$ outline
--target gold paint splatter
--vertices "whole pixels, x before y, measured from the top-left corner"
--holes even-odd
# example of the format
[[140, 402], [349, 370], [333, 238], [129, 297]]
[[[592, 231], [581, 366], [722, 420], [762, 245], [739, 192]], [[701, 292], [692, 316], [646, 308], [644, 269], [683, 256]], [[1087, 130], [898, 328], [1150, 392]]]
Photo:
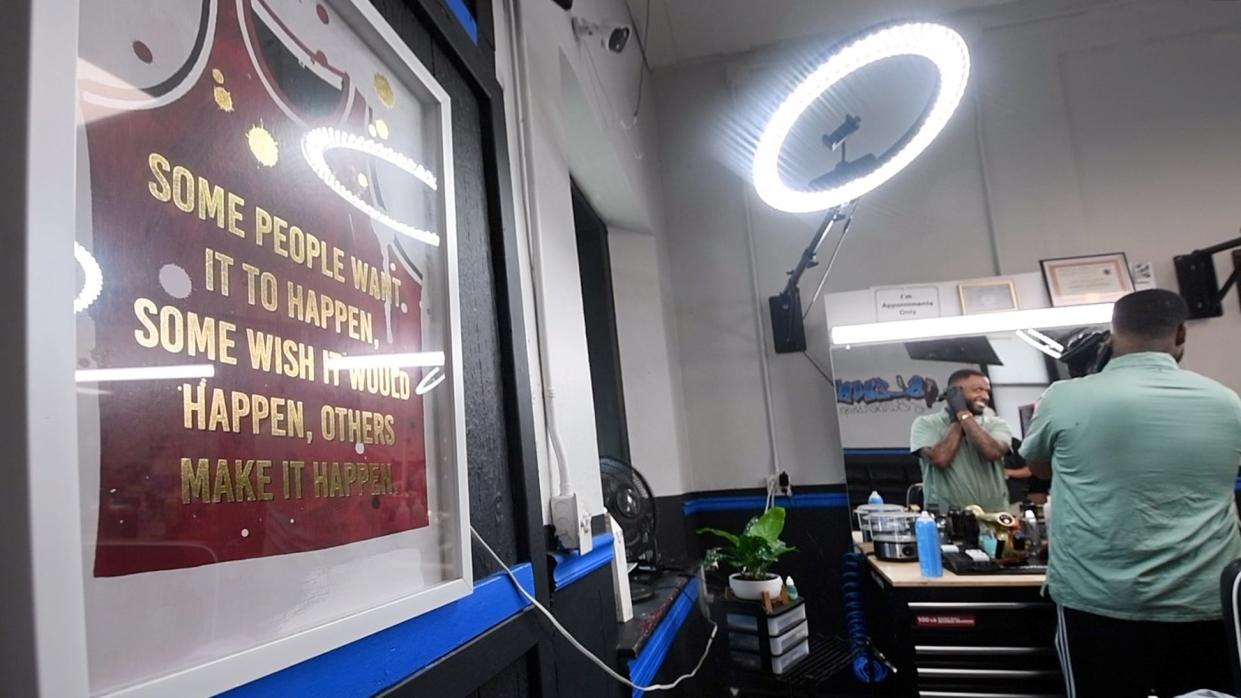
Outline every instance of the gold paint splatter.
[[213, 68], [211, 73], [214, 81], [219, 84], [223, 84], [224, 80], [224, 76], [221, 70], [217, 68]]
[[357, 173], [357, 182], [359, 186], [364, 189], [368, 187], [369, 183], [368, 179], [364, 173]]
[[386, 140], [389, 136], [389, 130], [386, 122], [381, 119], [375, 121], [374, 124], [376, 131], [379, 137]]
[[232, 112], [234, 109], [231, 93], [223, 87], [217, 86], [213, 92], [214, 99], [219, 109], [225, 112]]
[[388, 79], [380, 73], [376, 73], [373, 82], [376, 93], [379, 99], [386, 107], [391, 108], [395, 106], [395, 96], [391, 85]]
[[249, 148], [257, 161], [264, 166], [273, 167], [278, 161], [279, 154], [277, 143], [274, 138], [264, 127], [256, 125], [251, 127], [246, 136]]
[[372, 137], [372, 138], [377, 137], [377, 131], [374, 123], [370, 123], [372, 124], [368, 124], [368, 131]]

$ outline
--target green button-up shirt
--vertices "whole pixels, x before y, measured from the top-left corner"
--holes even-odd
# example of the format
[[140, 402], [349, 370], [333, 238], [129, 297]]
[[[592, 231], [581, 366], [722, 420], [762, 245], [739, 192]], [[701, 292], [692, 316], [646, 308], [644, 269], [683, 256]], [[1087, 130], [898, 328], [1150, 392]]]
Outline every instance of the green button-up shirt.
[[[949, 467], [940, 468], [920, 458], [923, 481], [923, 501], [941, 507], [978, 505], [986, 512], [1008, 511], [1009, 506], [1008, 493], [1002, 461], [986, 461], [966, 439], [962, 442]], [[945, 437], [955, 420], [945, 411], [940, 411], [918, 417], [911, 426], [910, 451], [917, 454], [924, 448], [933, 447]], [[1010, 427], [1003, 419], [989, 415], [975, 417], [983, 429], [1002, 444], [1009, 444], [1012, 440]]]
[[1074, 609], [1120, 619], [1183, 622], [1215, 619], [1221, 617], [1220, 574], [1225, 565], [1241, 556], [1234, 492], [1241, 455], [1241, 400], [1235, 392], [1210, 379], [1181, 368], [1167, 353], [1136, 353], [1114, 358], [1099, 375], [1054, 383], [1041, 398], [1020, 453], [1026, 460], [1052, 463], [1053, 473], [1048, 589], [1054, 601]]

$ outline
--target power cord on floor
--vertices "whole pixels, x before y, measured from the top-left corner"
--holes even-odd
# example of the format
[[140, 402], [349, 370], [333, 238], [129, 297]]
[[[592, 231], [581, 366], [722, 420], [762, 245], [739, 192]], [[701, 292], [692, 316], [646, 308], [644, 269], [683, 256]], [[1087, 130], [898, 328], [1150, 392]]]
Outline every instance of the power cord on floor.
[[473, 537], [506, 573], [519, 593], [544, 615], [556, 630], [577, 650], [593, 663], [615, 680], [635, 690], [647, 692], [673, 689], [684, 681], [695, 676], [705, 661], [718, 631], [718, 626], [713, 621], [711, 633], [702, 655], [692, 671], [679, 677], [670, 684], [656, 684], [648, 686], [639, 686], [617, 672], [602, 660], [597, 657], [584, 646], [536, 599], [523, 587], [509, 566], [506, 565], [475, 529], [471, 526], [470, 530]]

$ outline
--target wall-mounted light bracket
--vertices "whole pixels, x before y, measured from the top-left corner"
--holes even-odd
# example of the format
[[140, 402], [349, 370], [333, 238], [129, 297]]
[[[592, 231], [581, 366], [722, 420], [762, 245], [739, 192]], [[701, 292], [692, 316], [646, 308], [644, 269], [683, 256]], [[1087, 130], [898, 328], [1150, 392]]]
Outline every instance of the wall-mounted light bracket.
[[1241, 238], [1236, 238], [1216, 245], [1176, 256], [1174, 260], [1180, 293], [1189, 307], [1191, 319], [1218, 317], [1223, 314], [1223, 300], [1241, 275], [1241, 249], [1234, 249], [1232, 253], [1233, 271], [1221, 287], [1218, 282], [1213, 261], [1214, 254], [1235, 248], [1241, 248]]

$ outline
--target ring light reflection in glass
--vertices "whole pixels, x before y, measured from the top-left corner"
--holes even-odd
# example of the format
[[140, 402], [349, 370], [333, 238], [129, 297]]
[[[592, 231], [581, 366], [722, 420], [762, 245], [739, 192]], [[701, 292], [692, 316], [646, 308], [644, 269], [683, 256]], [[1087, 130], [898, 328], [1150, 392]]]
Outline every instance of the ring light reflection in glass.
[[440, 367], [436, 366], [429, 371], [420, 381], [415, 388], [415, 395], [424, 395], [432, 390], [439, 385], [445, 380], [446, 376], [442, 371]]
[[443, 352], [417, 352], [413, 353], [379, 354], [330, 357], [326, 363], [326, 367], [331, 370], [367, 369], [372, 368], [434, 367], [444, 366], [445, 356]]
[[102, 292], [103, 282], [101, 269], [94, 257], [79, 243], [75, 241], [74, 246], [74, 258], [84, 273], [84, 280], [83, 287], [74, 300], [74, 314], [82, 312], [92, 304]]
[[339, 196], [376, 221], [398, 232], [430, 245], [439, 246], [440, 235], [397, 220], [385, 212], [362, 199], [351, 191], [337, 178], [326, 161], [326, 152], [338, 149], [350, 150], [376, 157], [413, 176], [433, 191], [438, 189], [436, 176], [427, 169], [407, 156], [379, 142], [331, 127], [319, 127], [306, 133], [302, 142], [303, 156], [316, 175]]
[[[947, 27], [930, 23], [907, 23], [882, 27], [848, 43], [807, 76], [775, 111], [759, 139], [754, 155], [752, 176], [757, 193], [771, 207], [791, 213], [803, 213], [825, 210], [856, 199], [887, 181], [912, 162], [942, 130], [960, 102], [968, 79], [970, 66], [968, 48], [960, 35]], [[779, 171], [780, 155], [787, 137], [802, 114], [825, 92], [859, 69], [884, 59], [905, 55], [920, 56], [930, 61], [938, 71], [938, 85], [931, 103], [911, 130], [880, 158], [874, 168], [840, 185], [817, 191], [795, 190], [784, 183]]]
[[836, 326], [831, 329], [831, 343], [836, 346], [845, 346], [1003, 333], [1021, 330], [1062, 328], [1110, 324], [1114, 303], [1046, 308], [933, 318]]
[[157, 366], [101, 369], [80, 369], [75, 371], [75, 383], [91, 383], [148, 380], [162, 380], [200, 378], [212, 378], [215, 374], [214, 364], [195, 364], [189, 365]]

